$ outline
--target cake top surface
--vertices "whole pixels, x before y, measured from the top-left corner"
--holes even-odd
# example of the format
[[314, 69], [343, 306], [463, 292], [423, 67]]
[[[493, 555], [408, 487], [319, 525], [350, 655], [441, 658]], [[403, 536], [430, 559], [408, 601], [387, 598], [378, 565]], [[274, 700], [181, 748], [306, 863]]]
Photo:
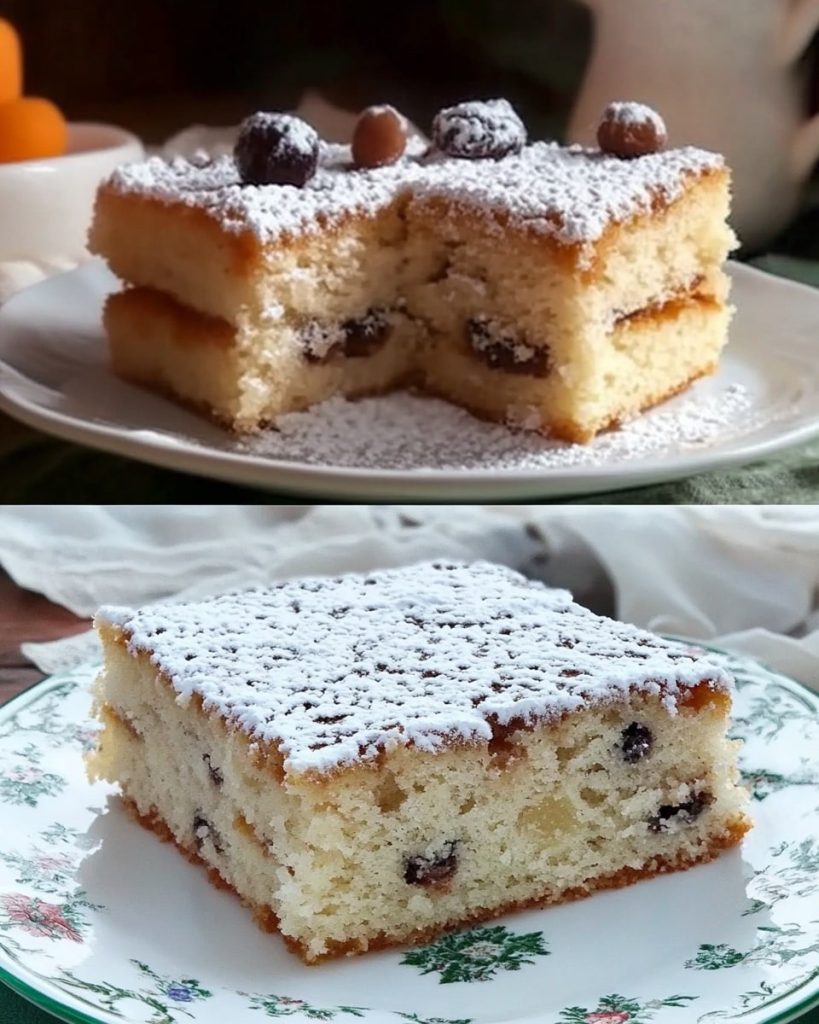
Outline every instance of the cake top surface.
[[489, 740], [493, 722], [535, 724], [637, 691], [660, 695], [672, 712], [687, 689], [706, 678], [717, 689], [729, 689], [731, 677], [709, 656], [628, 625], [600, 617], [573, 603], [567, 591], [549, 589], [509, 569], [487, 563], [431, 563], [329, 579], [307, 578], [186, 604], [162, 604], [138, 611], [109, 607], [99, 610], [98, 621], [122, 628], [130, 653], [147, 652], [184, 702], [198, 694], [206, 710], [217, 713], [255, 739], [279, 748], [286, 773], [326, 772], [376, 758], [380, 751], [411, 743], [420, 750], [436, 751], [453, 742]]
[[651, 210], [656, 202], [669, 203], [682, 194], [691, 178], [724, 166], [721, 156], [691, 147], [653, 153], [634, 160], [624, 160], [596, 150], [539, 141], [501, 159], [461, 159], [430, 153], [423, 140], [412, 138], [403, 157], [392, 165], [369, 169], [352, 168], [350, 147], [322, 143], [317, 174], [302, 187], [287, 185], [242, 185], [234, 158], [228, 154], [205, 163], [178, 158], [168, 161], [158, 157], [120, 167], [109, 180], [109, 187], [119, 193], [198, 208], [217, 221], [227, 232], [253, 235], [263, 244], [318, 229], [352, 214], [373, 214], [403, 194], [444, 197], [453, 204], [455, 211], [477, 212], [500, 231], [506, 223], [570, 246], [596, 242], [610, 226]]

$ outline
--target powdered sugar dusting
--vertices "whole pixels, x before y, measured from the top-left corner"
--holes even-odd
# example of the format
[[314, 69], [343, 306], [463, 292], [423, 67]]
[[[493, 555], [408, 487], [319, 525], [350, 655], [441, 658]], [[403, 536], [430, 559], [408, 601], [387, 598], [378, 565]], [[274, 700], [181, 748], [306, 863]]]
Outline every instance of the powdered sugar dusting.
[[454, 156], [475, 158], [491, 155], [496, 157], [519, 152], [527, 143], [527, 134], [525, 126], [509, 102], [503, 98], [486, 101], [469, 101], [441, 110], [436, 116], [433, 123], [433, 139], [440, 149]]
[[310, 152], [319, 142], [318, 133], [306, 122], [300, 118], [289, 114], [279, 113], [260, 112], [253, 115], [245, 123], [251, 122], [260, 127], [277, 127], [286, 138], [287, 144], [301, 152]]
[[342, 345], [345, 339], [345, 333], [341, 324], [323, 325], [318, 321], [311, 321], [303, 329], [302, 338], [305, 354], [314, 360], [320, 361], [326, 358], [336, 345]]
[[665, 136], [667, 132], [665, 122], [659, 113], [652, 108], [644, 104], [632, 101], [616, 101], [609, 104], [603, 117], [610, 117], [623, 124], [634, 125], [651, 124], [655, 129], [658, 135]]
[[503, 567], [482, 563], [468, 565], [437, 562], [361, 575], [299, 580], [190, 604], [159, 605], [136, 612], [120, 608], [102, 608], [97, 618], [125, 629], [130, 652], [147, 652], [184, 701], [197, 693], [211, 709], [259, 740], [279, 746], [288, 772], [323, 771], [377, 757], [379, 751], [409, 744], [432, 752], [455, 740], [474, 741], [491, 739], [493, 723], [546, 721], [589, 705], [615, 701], [632, 691], [661, 695], [672, 713], [687, 688], [707, 678], [720, 690], [731, 687], [729, 675], [704, 653], [672, 643], [634, 627], [602, 618], [573, 603], [568, 592], [549, 589]]
[[401, 160], [385, 167], [352, 169], [350, 147], [322, 144], [319, 171], [303, 188], [287, 185], [242, 186], [232, 155], [217, 158], [205, 168], [179, 158], [169, 162], [157, 157], [117, 169], [109, 184], [117, 192], [200, 209], [229, 232], [254, 234], [263, 243], [318, 229], [352, 213], [373, 214], [402, 197], [414, 197], [416, 202], [443, 197], [451, 201], [456, 214], [464, 207], [501, 232], [506, 222], [566, 244], [593, 243], [612, 224], [650, 210], [657, 197], [670, 202], [682, 194], [690, 177], [723, 166], [722, 157], [689, 147], [653, 154], [636, 161], [624, 161], [590, 149], [538, 142], [500, 160], [486, 159], [469, 160], [424, 156], [424, 144], [413, 138]]
[[[584, 446], [548, 440], [540, 436], [477, 420], [466, 411], [439, 400], [404, 393], [352, 401], [336, 397], [305, 412], [287, 414], [279, 419], [275, 430], [234, 442], [238, 452], [313, 465], [407, 471], [427, 469], [504, 471], [521, 470], [555, 470], [633, 462], [653, 456], [701, 449], [759, 425], [748, 391], [739, 385], [728, 385], [715, 394], [676, 399], [674, 403], [651, 411]], [[533, 409], [510, 410], [510, 423], [538, 426]]]
[[375, 104], [366, 108], [365, 112], [374, 115], [381, 115], [388, 114], [392, 115], [397, 119], [404, 131], [407, 131], [409, 126], [406, 117], [391, 104]]

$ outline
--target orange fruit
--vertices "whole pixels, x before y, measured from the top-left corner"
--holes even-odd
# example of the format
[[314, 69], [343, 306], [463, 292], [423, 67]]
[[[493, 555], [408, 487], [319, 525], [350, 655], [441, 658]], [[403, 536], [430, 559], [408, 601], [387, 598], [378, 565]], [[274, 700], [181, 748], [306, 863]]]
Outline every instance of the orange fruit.
[[57, 107], [46, 99], [26, 97], [0, 104], [0, 163], [30, 160], [58, 156], [66, 152], [67, 145], [67, 129], [65, 120]]
[[22, 92], [22, 50], [19, 37], [13, 26], [7, 21], [0, 19], [0, 104], [20, 98]]

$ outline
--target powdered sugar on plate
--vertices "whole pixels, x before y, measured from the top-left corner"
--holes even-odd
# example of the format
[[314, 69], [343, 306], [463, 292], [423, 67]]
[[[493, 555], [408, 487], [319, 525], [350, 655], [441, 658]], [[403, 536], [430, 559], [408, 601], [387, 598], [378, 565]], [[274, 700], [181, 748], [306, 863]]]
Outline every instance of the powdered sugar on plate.
[[[547, 440], [535, 434], [476, 419], [467, 412], [441, 400], [403, 393], [352, 401], [336, 397], [305, 412], [281, 416], [275, 429], [234, 443], [240, 453], [312, 465], [393, 471], [424, 470], [556, 470], [577, 467], [609, 466], [667, 454], [704, 448], [761, 425], [747, 389], [732, 383], [709, 395], [694, 394], [649, 412], [585, 446]], [[519, 422], [526, 422], [526, 410], [520, 410]]]

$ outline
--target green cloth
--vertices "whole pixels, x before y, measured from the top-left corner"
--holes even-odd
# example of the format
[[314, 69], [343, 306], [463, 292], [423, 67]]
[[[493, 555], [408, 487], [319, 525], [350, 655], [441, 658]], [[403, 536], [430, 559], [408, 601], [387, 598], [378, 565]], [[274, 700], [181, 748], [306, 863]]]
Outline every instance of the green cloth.
[[17, 995], [5, 986], [0, 986], [0, 1024], [53, 1024], [55, 1018], [41, 1010]]

